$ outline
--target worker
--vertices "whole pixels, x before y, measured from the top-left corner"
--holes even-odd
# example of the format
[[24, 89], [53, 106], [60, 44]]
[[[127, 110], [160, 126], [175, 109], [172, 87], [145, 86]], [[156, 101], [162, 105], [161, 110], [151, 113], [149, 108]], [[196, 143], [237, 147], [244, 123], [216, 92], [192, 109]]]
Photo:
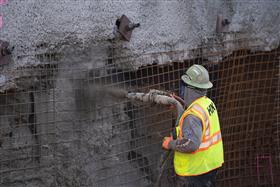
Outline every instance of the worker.
[[181, 86], [180, 91], [184, 98], [186, 111], [184, 111], [179, 120], [176, 130], [177, 138], [169, 137], [165, 137], [162, 144], [163, 149], [174, 150], [174, 167], [176, 175], [176, 186], [193, 187], [210, 187], [215, 186], [215, 178], [217, 171], [217, 169], [221, 167], [224, 161], [223, 146], [217, 109], [213, 101], [206, 97], [207, 89], [211, 88], [213, 85], [209, 80], [209, 75], [207, 70], [201, 65], [192, 65], [181, 78]]

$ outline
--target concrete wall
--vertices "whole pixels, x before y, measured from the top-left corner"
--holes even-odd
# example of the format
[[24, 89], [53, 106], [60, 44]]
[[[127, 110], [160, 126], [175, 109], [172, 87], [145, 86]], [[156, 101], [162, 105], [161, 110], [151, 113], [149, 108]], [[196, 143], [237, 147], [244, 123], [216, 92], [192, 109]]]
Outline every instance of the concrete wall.
[[[110, 175], [122, 170], [131, 170], [134, 166], [128, 162], [119, 168], [112, 168], [103, 173], [96, 173], [99, 167], [108, 167], [113, 163], [125, 160], [127, 156], [112, 157], [111, 161], [101, 162], [102, 154], [114, 154], [126, 150], [132, 145], [126, 144], [117, 150], [111, 149], [110, 141], [117, 142], [128, 140], [132, 137], [111, 137], [115, 134], [107, 134], [113, 130], [112, 121], [117, 121], [126, 124], [130, 117], [125, 111], [127, 106], [123, 103], [119, 104], [113, 99], [99, 100], [103, 95], [94, 95], [87, 93], [88, 87], [93, 85], [84, 85], [71, 80], [80, 79], [88, 82], [86, 75], [81, 72], [74, 74], [67, 71], [63, 72], [64, 68], [83, 70], [88, 73], [104, 66], [109, 55], [112, 55], [112, 43], [107, 40], [113, 37], [113, 29], [115, 20], [124, 13], [133, 21], [141, 24], [140, 28], [135, 28], [130, 42], [118, 41], [115, 45], [117, 49], [113, 52], [117, 55], [129, 55], [136, 56], [146, 53], [175, 49], [195, 48], [207, 36], [215, 33], [217, 14], [221, 14], [231, 22], [227, 31], [238, 31], [247, 32], [249, 37], [259, 37], [266, 43], [264, 50], [269, 50], [279, 45], [280, 33], [280, 19], [279, 15], [280, 3], [276, 1], [238, 1], [214, 0], [210, 2], [206, 0], [192, 0], [188, 1], [164, 0], [144, 1], [132, 0], [128, 1], [114, 0], [93, 1], [89, 0], [10, 0], [8, 4], [0, 7], [0, 12], [4, 17], [4, 26], [0, 31], [0, 38], [9, 42], [15, 48], [13, 52], [13, 62], [4, 66], [1, 70], [0, 79], [0, 87], [8, 83], [12, 86], [18, 85], [18, 92], [16, 97], [9, 98], [12, 106], [15, 107], [17, 102], [25, 103], [22, 109], [4, 108], [0, 109], [12, 115], [12, 118], [0, 118], [4, 136], [3, 146], [14, 148], [20, 147], [23, 141], [25, 146], [40, 143], [42, 165], [48, 164], [52, 166], [39, 171], [22, 172], [2, 177], [10, 182], [10, 186], [77, 186], [81, 185], [92, 186], [99, 177]], [[27, 126], [19, 126], [22, 122], [15, 121], [18, 113], [32, 113], [29, 108], [30, 100], [29, 95], [22, 95], [20, 91], [29, 91], [36, 81], [36, 76], [25, 81], [21, 79], [21, 75], [28, 75], [28, 73], [22, 74], [12, 70], [18, 67], [52, 62], [58, 62], [58, 75], [47, 77], [54, 82], [45, 92], [35, 93], [35, 108], [37, 116], [37, 123], [42, 124], [37, 131], [42, 134], [37, 141]], [[38, 58], [38, 54], [46, 53], [59, 56], [64, 55], [60, 60]], [[0, 159], [19, 155], [18, 150], [4, 153]], [[31, 159], [16, 163], [21, 167], [37, 162]], [[70, 145], [66, 142], [55, 146], [51, 145], [52, 141], [57, 142], [62, 140], [76, 141]], [[108, 76], [108, 72], [102, 69], [92, 73], [100, 76]], [[104, 107], [98, 110], [94, 108], [95, 105], [105, 106], [109, 103], [114, 103], [113, 107]], [[135, 61], [130, 62], [137, 68], [142, 63], [153, 62], [143, 60], [140, 64]], [[106, 182], [102, 186], [121, 182], [117, 178], [113, 178], [112, 183]], [[126, 177], [133, 178], [141, 176], [140, 172]], [[84, 107], [93, 107], [88, 112], [81, 112]], [[145, 186], [147, 181], [144, 179], [139, 182], [140, 186]], [[26, 149], [27, 156], [37, 150]], [[109, 114], [113, 114], [115, 110], [118, 116], [103, 117]], [[116, 135], [120, 131], [129, 129], [115, 129]], [[23, 116], [20, 120], [27, 120], [28, 116]], [[9, 164], [1, 169], [9, 169]], [[16, 76], [20, 81], [13, 81]], [[7, 99], [5, 94], [1, 100]], [[0, 101], [3, 103], [10, 103], [7, 101]], [[56, 121], [53, 126], [51, 121]], [[78, 142], [83, 142], [82, 147]], [[72, 165], [68, 163], [76, 163]]]
[[[84, 0], [60, 0], [59, 2], [55, 0], [27, 0], [23, 1], [19, 0], [10, 0], [8, 4], [0, 7], [0, 12], [4, 18], [4, 26], [0, 31], [0, 38], [9, 42], [15, 47], [14, 54], [14, 62], [17, 67], [26, 64], [41, 63], [36, 59], [29, 57], [16, 58], [17, 56], [28, 55], [51, 49], [62, 50], [67, 46], [73, 47], [78, 45], [86, 47], [93, 44], [101, 45], [107, 42], [108, 39], [113, 37], [113, 28], [116, 19], [123, 14], [127, 15], [132, 21], [141, 23], [141, 27], [134, 30], [132, 38], [130, 42], [122, 42], [121, 47], [127, 49], [122, 53], [128, 53], [139, 54], [172, 48], [191, 48], [195, 47], [200, 43], [202, 38], [215, 33], [215, 27], [217, 15], [221, 14], [231, 22], [228, 31], [241, 31], [248, 32], [250, 36], [260, 38], [266, 42], [267, 49], [274, 48], [279, 44], [280, 32], [280, 17], [279, 12], [280, 4], [278, 0], [260, 1], [256, 0], [244, 1], [236, 1], [214, 0], [210, 2], [206, 0], [157, 0], [151, 1], [139, 0], [100, 0], [96, 1]], [[102, 53], [95, 54], [102, 57]]]

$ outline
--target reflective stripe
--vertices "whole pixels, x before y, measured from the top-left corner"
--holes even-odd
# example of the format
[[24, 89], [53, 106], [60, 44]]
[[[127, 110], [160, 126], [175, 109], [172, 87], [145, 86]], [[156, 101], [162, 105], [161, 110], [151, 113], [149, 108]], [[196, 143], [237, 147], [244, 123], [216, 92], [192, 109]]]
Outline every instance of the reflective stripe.
[[205, 123], [205, 127], [206, 126], [204, 139], [208, 139], [210, 135], [210, 126], [209, 119], [207, 114], [203, 108], [197, 104], [195, 104], [192, 106], [192, 110], [193, 109], [200, 114], [201, 114], [201, 117], [202, 115]]
[[219, 132], [215, 134], [209, 139], [201, 143], [200, 148], [199, 146], [199, 150], [201, 148], [206, 148], [210, 146], [216, 142], [221, 139], [221, 133], [219, 130]]
[[198, 111], [190, 107], [191, 108], [190, 110], [186, 110], [182, 115], [180, 118], [179, 123], [180, 130], [179, 131], [178, 137], [181, 139], [182, 139], [182, 130], [183, 122], [186, 117], [186, 116], [191, 115], [189, 114], [195, 115], [201, 120], [202, 120], [203, 129], [202, 142], [205, 138], [204, 133], [205, 135], [205, 129], [208, 129], [205, 126], [205, 121], [201, 113]]
[[[194, 101], [187, 109], [180, 118], [179, 123], [177, 129], [179, 130], [178, 134], [181, 135], [182, 128], [183, 122], [185, 117], [189, 115], [193, 115], [200, 119], [202, 123], [202, 134], [201, 143], [198, 150], [192, 153], [183, 153], [175, 150], [174, 157], [174, 168], [177, 175], [184, 176], [194, 176], [203, 174], [221, 166], [224, 161], [223, 152], [223, 146], [221, 134], [220, 129], [220, 125], [217, 111], [213, 102], [208, 98], [204, 96]], [[212, 111], [207, 109], [211, 107], [216, 109]]]
[[208, 120], [207, 114], [205, 112], [202, 108], [203, 107], [201, 107], [197, 104], [195, 104], [191, 107], [196, 110], [201, 114], [203, 114], [201, 115], [205, 118], [204, 119]]
[[209, 125], [205, 132], [205, 138], [207, 139], [210, 135], [210, 130]]
[[222, 140], [221, 132], [219, 131], [217, 132], [211, 137], [205, 141], [203, 141], [200, 145], [199, 149], [194, 152], [193, 153], [193, 154], [200, 151], [205, 150], [212, 146], [213, 145], [217, 144], [218, 142]]

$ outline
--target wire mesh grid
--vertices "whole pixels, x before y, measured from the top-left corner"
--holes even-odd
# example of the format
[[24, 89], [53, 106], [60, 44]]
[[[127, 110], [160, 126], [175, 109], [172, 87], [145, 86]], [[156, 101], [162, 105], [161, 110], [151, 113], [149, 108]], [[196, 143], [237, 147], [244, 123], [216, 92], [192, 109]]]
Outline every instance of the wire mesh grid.
[[[0, 186], [152, 186], [159, 173], [158, 169], [162, 154], [161, 144], [162, 138], [170, 133], [177, 117], [172, 108], [150, 104], [135, 102], [116, 96], [124, 90], [146, 92], [150, 89], [166, 90], [178, 94], [179, 80], [184, 71], [193, 64], [202, 64], [209, 70], [210, 78], [214, 85], [207, 95], [215, 101], [219, 113], [225, 153], [225, 163], [218, 173], [218, 182], [220, 186], [270, 186], [280, 184], [279, 178], [280, 174], [279, 101], [279, 48], [268, 52], [258, 51], [258, 45], [253, 46], [253, 42], [245, 37], [240, 39], [236, 37], [220, 40], [209, 38], [197, 49], [161, 52], [134, 57], [115, 56], [114, 52], [117, 48], [112, 47], [109, 56], [102, 66], [90, 68], [78, 67], [72, 67], [64, 63], [53, 63], [52, 55], [43, 56], [45, 63], [37, 66], [27, 67], [16, 69], [13, 73], [17, 75], [12, 84], [0, 94]], [[172, 186], [176, 183], [171, 159], [162, 174], [161, 186]], [[136, 61], [147, 64], [136, 68], [131, 68]], [[108, 93], [106, 88], [112, 88], [117, 94]], [[255, 51], [248, 49], [256, 47]], [[164, 62], [167, 56], [169, 62]]]

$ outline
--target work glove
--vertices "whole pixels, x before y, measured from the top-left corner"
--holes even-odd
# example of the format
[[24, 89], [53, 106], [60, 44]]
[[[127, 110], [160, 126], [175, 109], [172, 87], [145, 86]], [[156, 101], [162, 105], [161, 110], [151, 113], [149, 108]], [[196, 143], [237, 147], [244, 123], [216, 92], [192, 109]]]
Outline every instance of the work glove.
[[162, 144], [162, 148], [167, 149], [165, 150], [169, 150], [169, 144], [172, 139], [172, 137], [164, 137]]

